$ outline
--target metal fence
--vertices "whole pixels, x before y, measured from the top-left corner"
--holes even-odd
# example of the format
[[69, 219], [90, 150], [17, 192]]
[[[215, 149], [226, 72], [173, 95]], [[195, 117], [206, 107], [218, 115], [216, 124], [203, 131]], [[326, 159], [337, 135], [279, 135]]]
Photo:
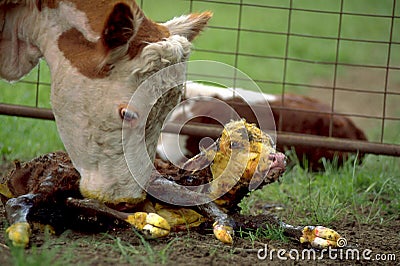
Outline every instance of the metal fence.
[[[396, 0], [326, 0], [322, 1], [306, 0], [234, 0], [230, 1], [192, 0], [172, 0], [167, 2], [159, 0], [137, 0], [147, 15], [157, 21], [162, 21], [180, 14], [210, 10], [215, 13], [208, 30], [196, 41], [192, 59], [208, 59], [226, 63], [246, 73], [266, 92], [281, 94], [292, 92], [311, 96], [329, 104], [331, 116], [348, 116], [367, 133], [369, 142], [346, 141], [331, 138], [328, 143], [325, 138], [312, 136], [292, 136], [278, 132], [278, 141], [291, 145], [296, 144], [330, 148], [341, 150], [357, 150], [373, 153], [400, 156], [400, 109], [398, 105], [400, 99], [400, 7]], [[50, 82], [46, 65], [42, 62], [39, 67], [20, 83], [26, 85], [23, 89], [35, 91], [35, 96], [28, 105], [22, 106], [20, 102], [4, 100], [0, 105], [1, 114], [49, 119], [53, 118], [47, 98], [42, 96], [49, 93]], [[198, 134], [199, 130], [188, 125], [185, 133]], [[7, 87], [4, 82], [0, 86]]]

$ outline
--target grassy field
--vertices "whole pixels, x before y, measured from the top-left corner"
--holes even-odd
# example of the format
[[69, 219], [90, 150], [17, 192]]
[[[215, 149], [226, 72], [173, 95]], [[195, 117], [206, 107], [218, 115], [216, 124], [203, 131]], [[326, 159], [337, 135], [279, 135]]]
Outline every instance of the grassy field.
[[[294, 35], [290, 36], [287, 50], [287, 37], [284, 33], [288, 31], [288, 10], [281, 9], [289, 6], [290, 1], [274, 0], [242, 0], [247, 6], [233, 5], [240, 0], [229, 1], [230, 5], [208, 1], [196, 1], [172, 0], [168, 1], [154, 0], [136, 1], [142, 4], [147, 15], [157, 21], [164, 21], [177, 15], [190, 12], [191, 3], [193, 11], [213, 10], [214, 14], [210, 27], [196, 42], [192, 60], [214, 60], [234, 66], [246, 73], [266, 92], [279, 93], [283, 90], [292, 92], [309, 94], [309, 88], [304, 86], [282, 85], [282, 82], [318, 86], [332, 86], [335, 65], [325, 63], [337, 60], [342, 63], [385, 66], [388, 59], [388, 45], [373, 41], [389, 41], [391, 19], [349, 15], [343, 15], [341, 38], [369, 40], [373, 42], [341, 41], [337, 56], [338, 15], [329, 13], [340, 11], [340, 1], [332, 0], [317, 1], [313, 0], [293, 0], [293, 7], [305, 10], [293, 10], [290, 30]], [[241, 203], [244, 213], [262, 213], [265, 202], [283, 205], [284, 209], [277, 215], [294, 224], [319, 224], [340, 226], [341, 221], [353, 221], [358, 224], [385, 226], [400, 219], [400, 159], [369, 154], [361, 165], [349, 162], [339, 170], [328, 162], [323, 173], [311, 173], [295, 165], [285, 174], [282, 181], [255, 192]], [[62, 246], [46, 245], [46, 239], [40, 248], [33, 248], [27, 251], [11, 248], [11, 264], [16, 265], [39, 265], [76, 264], [74, 257], [78, 248], [85, 247], [111, 252], [115, 256], [110, 263], [140, 264], [171, 263], [170, 255], [176, 242], [181, 241], [183, 237], [173, 238], [159, 248], [138, 236], [139, 242], [134, 245], [117, 236], [105, 234], [102, 239], [89, 237]], [[14, 117], [0, 116], [0, 154], [4, 160], [28, 159], [47, 152], [63, 149], [54, 122]], [[39, 107], [50, 107], [49, 86], [44, 84], [39, 86], [23, 83], [10, 84], [0, 81], [0, 102], [36, 106], [36, 89], [40, 92], [37, 101]], [[355, 88], [383, 92], [386, 70], [361, 68], [338, 64], [337, 70], [337, 85], [351, 84]], [[392, 0], [344, 0], [344, 12], [368, 13], [391, 16]], [[385, 141], [400, 144], [400, 122], [391, 122], [386, 125]], [[394, 69], [388, 77], [388, 92], [400, 92], [400, 77]], [[398, 117], [400, 111], [397, 106], [399, 95], [388, 94], [387, 113]], [[400, 45], [392, 45], [389, 65], [400, 67]], [[373, 120], [366, 129], [369, 139], [379, 139], [380, 125]], [[280, 237], [279, 232], [261, 232], [247, 235], [248, 240], [256, 242], [266, 235]], [[40, 76], [41, 82], [50, 83], [49, 72], [45, 64], [41, 62]], [[393, 41], [400, 42], [400, 19], [395, 19]], [[381, 106], [368, 103], [361, 104], [360, 113], [365, 113], [368, 105], [377, 113], [381, 113]], [[37, 69], [24, 79], [33, 82], [38, 74]], [[313, 88], [314, 97], [322, 96], [323, 89]], [[327, 13], [320, 13], [304, 11], [309, 9], [322, 10]], [[208, 251], [214, 254], [218, 248], [210, 246]], [[396, 5], [395, 15], [400, 15], [400, 5]], [[327, 38], [309, 38], [301, 35], [313, 35]], [[400, 240], [398, 232], [388, 232]], [[365, 93], [356, 93], [354, 97], [362, 97]], [[78, 265], [91, 265], [90, 257], [87, 262]], [[228, 255], [234, 253], [233, 248], [226, 251]], [[279, 8], [260, 7], [256, 5], [274, 6]], [[242, 30], [240, 35], [236, 29], [239, 25]], [[380, 94], [374, 101], [383, 100]], [[374, 81], [369, 83], [368, 76], [373, 77]], [[285, 55], [294, 60], [284, 60]], [[304, 58], [307, 62], [296, 60]]]
[[351, 160], [339, 170], [331, 163], [327, 163], [323, 172], [314, 175], [301, 167], [296, 166], [284, 176], [281, 183], [273, 184], [264, 190], [257, 191], [246, 200], [241, 203], [244, 212], [252, 213], [252, 208], [263, 202], [279, 204], [292, 207], [280, 215], [297, 224], [327, 224], [346, 219], [354, 219], [360, 223], [372, 224], [376, 223], [381, 224], [389, 223], [394, 219], [399, 219], [400, 201], [397, 196], [400, 191], [399, 159], [372, 155], [367, 157], [362, 166], [355, 165]]

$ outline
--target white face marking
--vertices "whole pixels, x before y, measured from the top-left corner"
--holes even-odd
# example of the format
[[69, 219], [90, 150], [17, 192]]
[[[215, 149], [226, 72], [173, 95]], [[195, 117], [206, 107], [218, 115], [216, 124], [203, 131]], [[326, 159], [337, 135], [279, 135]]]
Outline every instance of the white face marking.
[[61, 1], [59, 4], [59, 11], [60, 17], [64, 18], [70, 24], [71, 28], [75, 28], [81, 32], [89, 42], [97, 42], [100, 38], [100, 37], [99, 33], [97, 33], [90, 27], [88, 19], [85, 13], [77, 9], [73, 3], [69, 2]]

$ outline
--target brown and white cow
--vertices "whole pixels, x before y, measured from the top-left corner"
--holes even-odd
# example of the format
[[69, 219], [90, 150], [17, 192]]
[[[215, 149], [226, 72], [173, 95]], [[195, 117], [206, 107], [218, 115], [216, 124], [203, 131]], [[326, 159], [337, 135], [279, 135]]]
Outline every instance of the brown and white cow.
[[[137, 132], [146, 132], [146, 142], [150, 158], [153, 158], [164, 115], [177, 104], [181, 91], [179, 86], [165, 94], [162, 101], [157, 102], [149, 115], [149, 119], [134, 107], [128, 105], [129, 100], [138, 87], [150, 76], [161, 69], [187, 60], [191, 50], [191, 42], [203, 29], [212, 15], [208, 12], [178, 17], [162, 24], [155, 23], [146, 17], [134, 0], [81, 1], [76, 0], [0, 0], [0, 77], [9, 81], [18, 80], [33, 69], [42, 57], [48, 63], [51, 74], [51, 102], [58, 130], [65, 147], [81, 177], [80, 189], [84, 196], [112, 204], [122, 203], [135, 204], [146, 196], [144, 191], [132, 177], [124, 157], [121, 136], [124, 119], [129, 121], [124, 126], [131, 126]], [[149, 177], [151, 170], [151, 163], [145, 165], [131, 160], [133, 164]], [[135, 145], [143, 139], [132, 138], [126, 148], [139, 158], [143, 154], [135, 154]], [[176, 71], [162, 77], [166, 80], [183, 78], [184, 72]], [[149, 99], [154, 98], [149, 91]]]
[[[302, 95], [284, 94], [284, 108], [282, 108], [282, 96], [250, 91], [239, 88], [222, 88], [194, 82], [187, 82], [185, 86], [185, 100], [175, 109], [169, 119], [176, 123], [183, 123], [192, 122], [208, 124], [226, 123], [231, 119], [235, 117], [245, 118], [247, 122], [259, 124], [269, 122], [264, 120], [271, 120], [269, 130], [279, 129], [280, 122], [281, 131], [286, 132], [324, 136], [329, 136], [330, 120], [330, 107], [318, 100]], [[201, 146], [207, 144], [201, 137], [181, 135], [177, 137], [172, 133], [162, 133], [157, 149], [158, 154], [161, 158], [169, 160], [179, 166], [185, 159], [198, 153]], [[320, 148], [298, 146], [294, 149], [301, 164], [306, 160], [310, 169], [320, 171], [323, 167], [322, 157], [332, 162], [337, 155], [338, 163], [342, 163], [350, 155], [345, 152], [341, 152]], [[357, 127], [350, 118], [343, 116], [333, 116], [333, 128], [332, 133], [333, 137], [357, 140], [367, 140], [363, 131]], [[259, 108], [266, 109], [271, 108], [270, 114], [264, 111], [265, 117], [260, 117]], [[277, 149], [282, 151], [291, 147], [286, 147], [277, 142]], [[265, 106], [268, 102], [269, 106]]]

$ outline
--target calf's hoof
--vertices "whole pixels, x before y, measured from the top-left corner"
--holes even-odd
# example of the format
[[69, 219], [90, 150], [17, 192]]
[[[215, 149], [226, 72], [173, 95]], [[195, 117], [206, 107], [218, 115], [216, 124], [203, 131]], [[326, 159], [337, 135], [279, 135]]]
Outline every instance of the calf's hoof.
[[231, 226], [219, 224], [220, 223], [216, 222], [213, 225], [213, 230], [214, 234], [218, 240], [226, 244], [231, 244], [233, 243], [233, 239], [234, 231], [232, 227]]
[[168, 235], [171, 229], [169, 223], [162, 217], [155, 213], [138, 212], [128, 215], [126, 221], [137, 229], [143, 232], [147, 238], [158, 238], [163, 237]]
[[344, 247], [346, 240], [340, 236], [337, 232], [329, 228], [321, 226], [305, 226], [302, 231], [303, 235], [299, 238], [301, 243], [310, 243], [312, 247], [320, 249], [325, 249], [329, 247]]
[[29, 239], [31, 234], [31, 228], [29, 223], [25, 222], [18, 222], [13, 224], [9, 227], [6, 230], [9, 240], [11, 240], [12, 244], [17, 247], [27, 247], [29, 243]]

